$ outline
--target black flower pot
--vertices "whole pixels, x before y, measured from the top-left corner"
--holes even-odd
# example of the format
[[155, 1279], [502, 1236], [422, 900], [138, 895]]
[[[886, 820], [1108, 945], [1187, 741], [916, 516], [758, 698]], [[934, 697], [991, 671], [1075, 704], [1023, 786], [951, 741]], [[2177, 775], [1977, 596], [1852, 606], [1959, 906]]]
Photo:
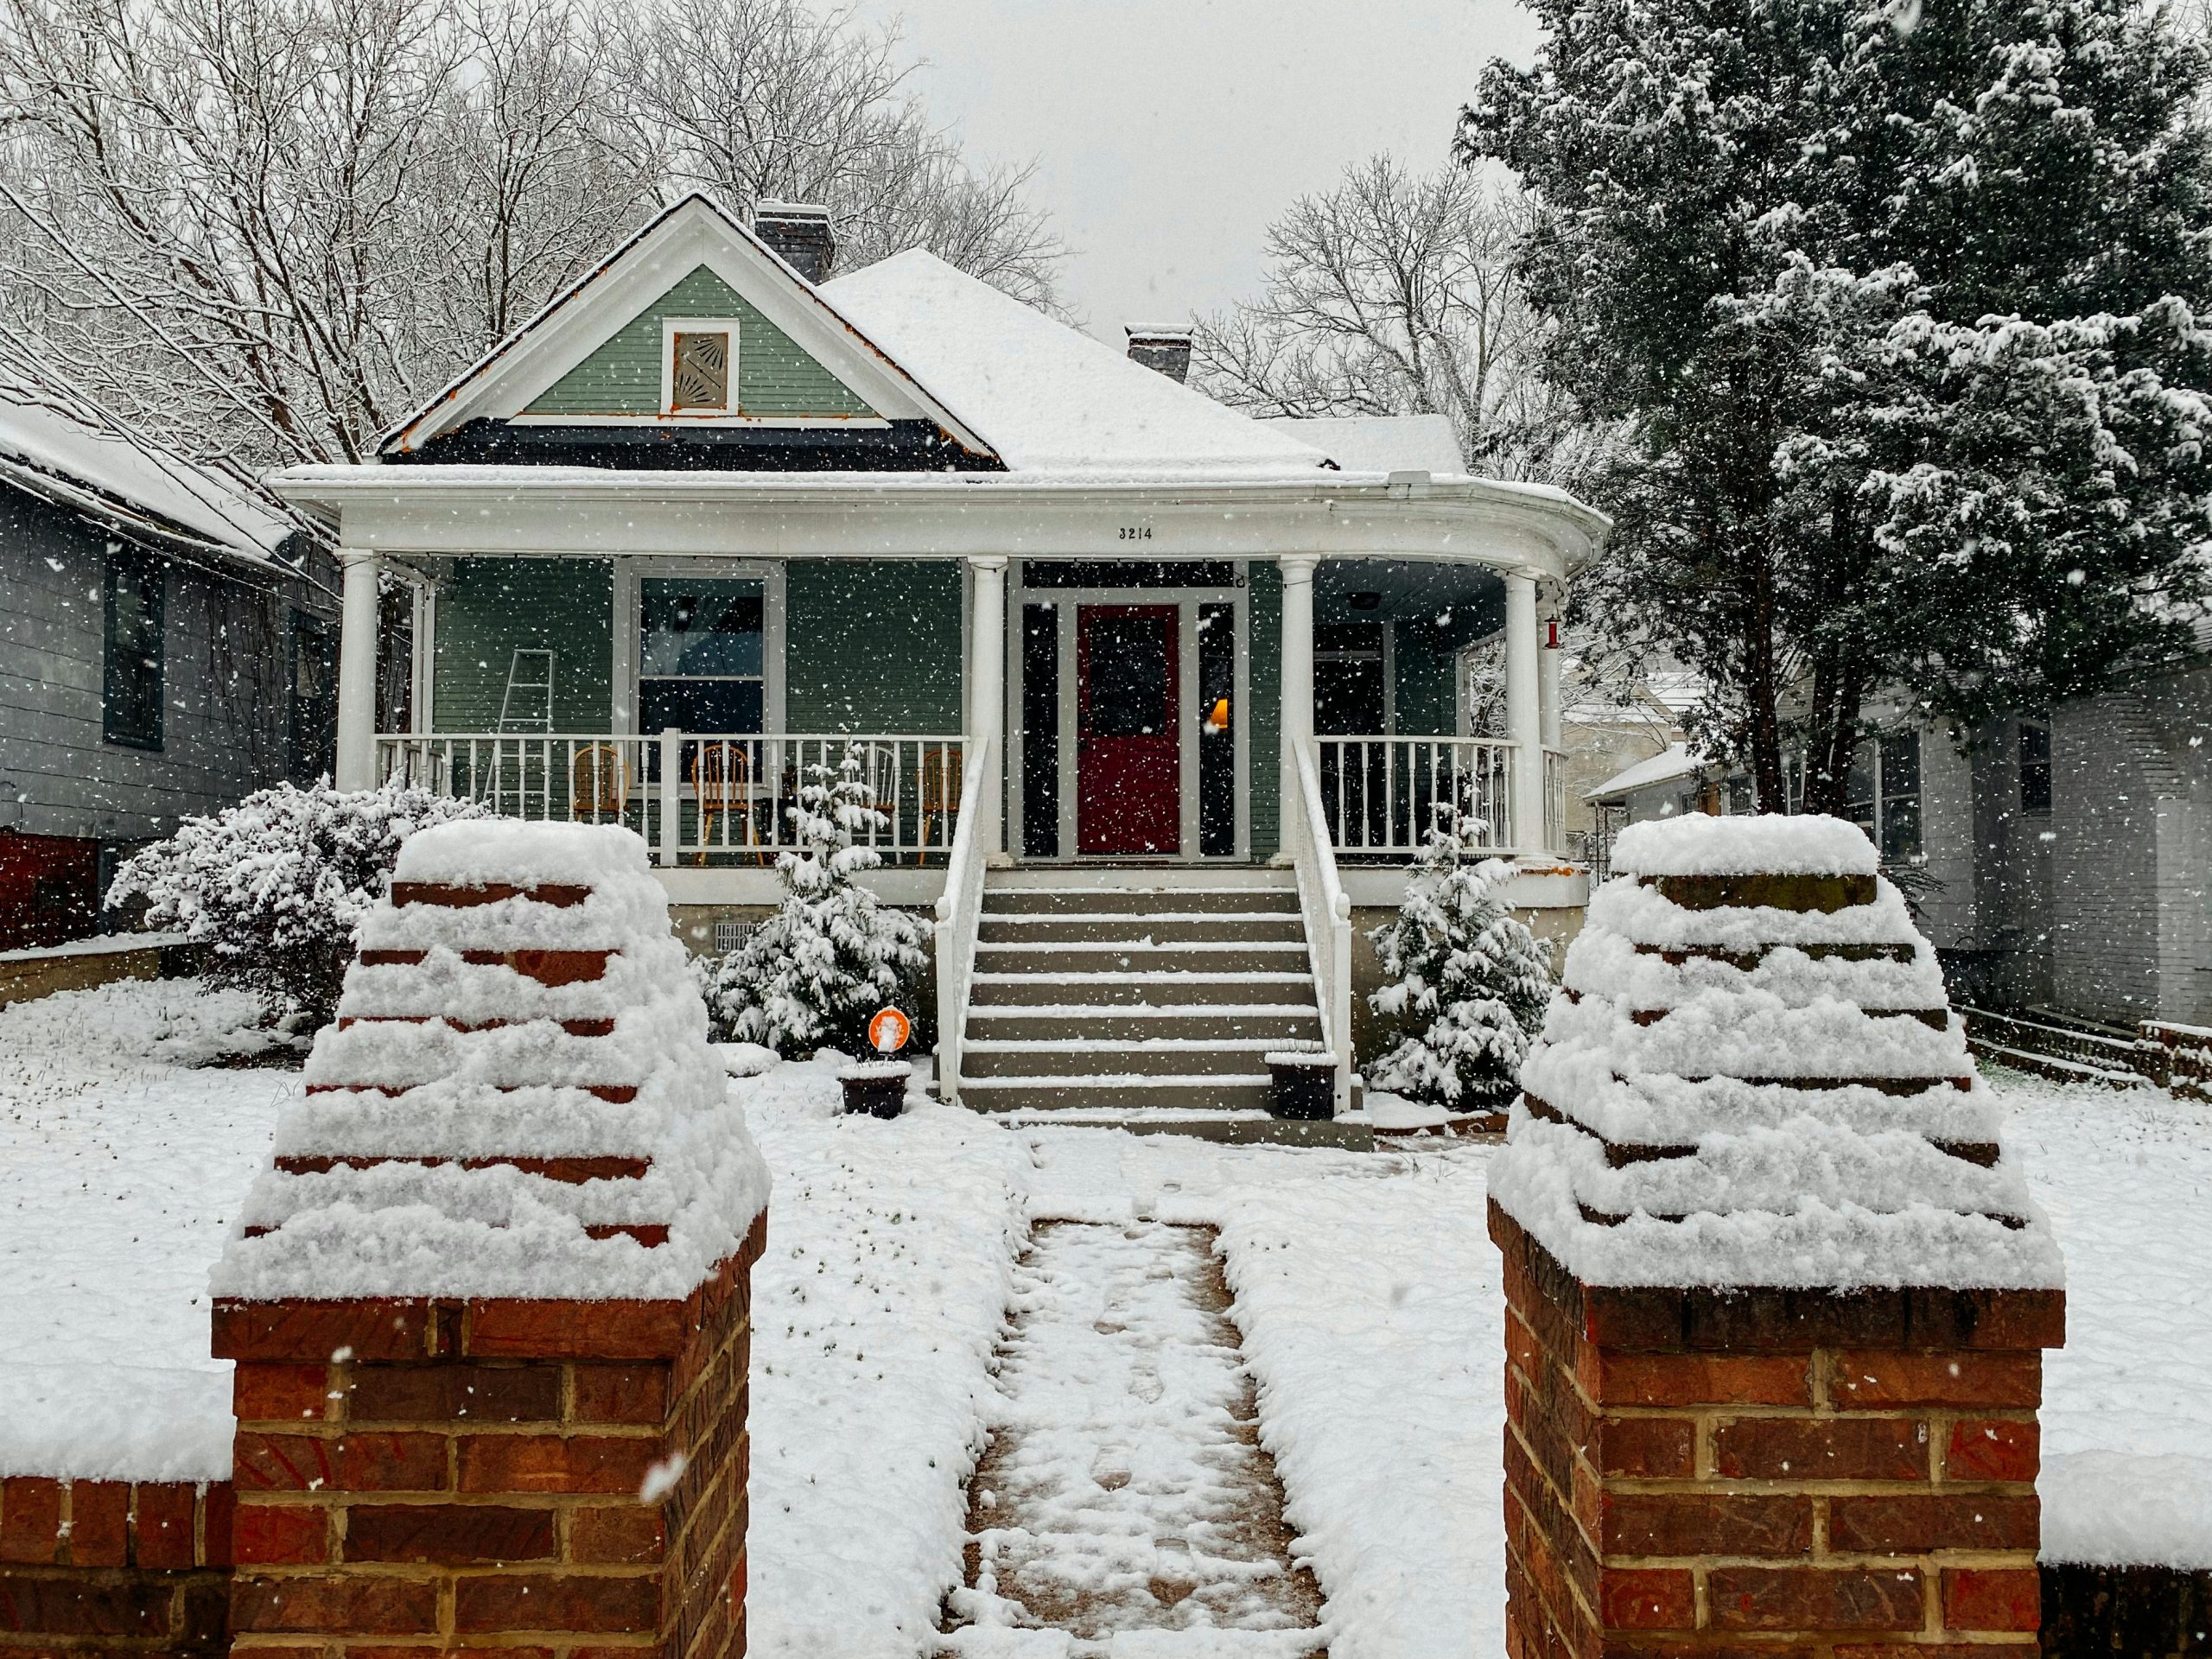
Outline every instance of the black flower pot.
[[866, 1115], [880, 1119], [895, 1119], [903, 1114], [912, 1069], [908, 1062], [865, 1063], [845, 1067], [839, 1074], [843, 1095], [842, 1111], [849, 1115]]
[[1272, 1078], [1271, 1116], [1282, 1121], [1329, 1121], [1334, 1116], [1336, 1057], [1321, 1050], [1286, 1050], [1268, 1052], [1265, 1057]]

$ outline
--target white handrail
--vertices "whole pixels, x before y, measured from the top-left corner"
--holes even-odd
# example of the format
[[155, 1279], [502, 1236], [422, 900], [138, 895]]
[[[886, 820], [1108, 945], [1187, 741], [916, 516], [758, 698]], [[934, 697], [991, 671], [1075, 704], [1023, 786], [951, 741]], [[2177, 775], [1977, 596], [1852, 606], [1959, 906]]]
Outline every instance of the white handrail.
[[1339, 1116], [1349, 1109], [1351, 1077], [1354, 1058], [1351, 1032], [1351, 904], [1338, 875], [1319, 779], [1317, 744], [1293, 741], [1298, 800], [1284, 814], [1313, 974], [1325, 1046], [1336, 1057], [1335, 1108]]
[[961, 1052], [983, 893], [985, 864], [996, 840], [996, 789], [989, 769], [995, 738], [988, 733], [968, 742], [957, 823], [952, 841], [944, 888], [936, 903], [934, 939], [937, 970], [938, 1035], [938, 1076], [940, 1098], [949, 1104], [958, 1103], [961, 1071]]

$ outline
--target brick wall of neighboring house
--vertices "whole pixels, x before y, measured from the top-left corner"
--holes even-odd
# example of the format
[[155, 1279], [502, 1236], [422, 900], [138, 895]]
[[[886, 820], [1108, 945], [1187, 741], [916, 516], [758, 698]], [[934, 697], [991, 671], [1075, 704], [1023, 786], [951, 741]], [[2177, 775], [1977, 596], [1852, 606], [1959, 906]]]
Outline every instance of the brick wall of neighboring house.
[[1510, 1649], [1516, 1659], [1583, 1659], [1603, 1654], [1847, 1654], [1857, 1659], [2031, 1659], [2037, 1651], [2039, 1607], [2037, 1469], [2041, 1352], [2062, 1339], [2063, 1293], [1910, 1289], [1858, 1292], [1622, 1290], [1581, 1284], [1493, 1202], [1490, 1226], [1504, 1255], [1508, 1310], [1506, 1499]]
[[217, 1303], [214, 1351], [236, 1359], [237, 1574], [230, 1599], [234, 1655], [293, 1658], [305, 1649], [374, 1659], [395, 1648], [524, 1647], [536, 1655], [736, 1659], [745, 1652], [744, 1616], [749, 1271], [765, 1237], [765, 1216], [719, 1274], [683, 1302], [380, 1300], [353, 1303]]
[[229, 1484], [61, 1480], [13, 1475], [0, 1482], [0, 1656], [68, 1653], [116, 1656], [169, 1654], [213, 1659], [228, 1647], [232, 1488]]

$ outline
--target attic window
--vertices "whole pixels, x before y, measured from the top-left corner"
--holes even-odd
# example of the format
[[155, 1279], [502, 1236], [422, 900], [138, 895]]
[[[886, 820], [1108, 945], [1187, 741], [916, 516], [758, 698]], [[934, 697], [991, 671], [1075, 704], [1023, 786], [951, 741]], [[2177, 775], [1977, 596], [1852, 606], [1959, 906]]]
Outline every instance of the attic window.
[[730, 404], [731, 334], [724, 330], [677, 330], [672, 334], [669, 407], [672, 410], [727, 410]]

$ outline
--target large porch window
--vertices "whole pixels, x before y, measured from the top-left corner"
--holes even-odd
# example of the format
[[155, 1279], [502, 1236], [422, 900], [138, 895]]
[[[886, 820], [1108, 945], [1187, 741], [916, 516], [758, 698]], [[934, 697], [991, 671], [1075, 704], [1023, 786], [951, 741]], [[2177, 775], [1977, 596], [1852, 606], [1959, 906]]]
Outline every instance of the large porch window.
[[649, 576], [639, 580], [639, 730], [650, 734], [672, 726], [686, 731], [717, 734], [762, 732], [766, 702], [765, 584], [758, 580]]

